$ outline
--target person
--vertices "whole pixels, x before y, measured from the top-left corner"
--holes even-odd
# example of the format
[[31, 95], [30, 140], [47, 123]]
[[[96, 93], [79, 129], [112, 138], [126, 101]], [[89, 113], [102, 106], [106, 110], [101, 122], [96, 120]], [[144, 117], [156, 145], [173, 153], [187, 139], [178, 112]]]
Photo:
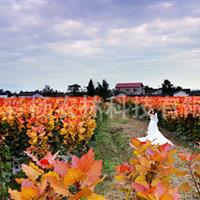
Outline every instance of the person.
[[173, 143], [162, 135], [163, 134], [159, 131], [158, 126], [158, 122], [157, 111], [156, 109], [152, 109], [148, 112], [150, 116], [150, 122], [147, 129], [147, 135], [146, 137], [142, 137], [138, 138], [141, 142], [143, 142], [147, 140], [151, 141], [153, 145], [154, 144], [158, 144], [161, 145], [167, 143], [171, 144], [172, 146], [173, 144]]

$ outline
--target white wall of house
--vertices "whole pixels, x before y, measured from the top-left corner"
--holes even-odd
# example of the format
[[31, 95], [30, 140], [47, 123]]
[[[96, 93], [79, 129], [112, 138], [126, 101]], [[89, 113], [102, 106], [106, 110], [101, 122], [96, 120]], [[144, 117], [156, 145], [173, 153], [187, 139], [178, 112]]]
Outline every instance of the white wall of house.
[[174, 96], [189, 96], [186, 92], [182, 91], [181, 91], [174, 93], [173, 97]]
[[0, 95], [0, 98], [7, 98], [7, 95]]
[[42, 94], [36, 93], [33, 95], [31, 96], [34, 97], [38, 97], [42, 98], [44, 96], [40, 95]]
[[153, 91], [152, 95], [161, 95], [162, 94], [162, 90], [158, 90], [154, 92]]
[[119, 91], [124, 93], [127, 94], [133, 94], [137, 95], [144, 94], [144, 87], [135, 87], [133, 88], [120, 88]]

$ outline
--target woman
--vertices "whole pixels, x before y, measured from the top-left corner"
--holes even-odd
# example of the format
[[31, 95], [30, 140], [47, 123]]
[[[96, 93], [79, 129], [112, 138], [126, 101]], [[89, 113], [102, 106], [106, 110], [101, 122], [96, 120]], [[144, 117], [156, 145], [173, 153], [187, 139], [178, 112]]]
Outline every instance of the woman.
[[167, 143], [171, 144], [172, 146], [173, 144], [173, 143], [162, 135], [159, 130], [157, 125], [158, 123], [157, 113], [156, 109], [151, 109], [149, 113], [150, 117], [150, 122], [148, 126], [147, 136], [145, 137], [138, 138], [139, 140], [143, 142], [144, 141], [148, 140], [152, 142], [152, 144], [157, 144], [161, 145]]

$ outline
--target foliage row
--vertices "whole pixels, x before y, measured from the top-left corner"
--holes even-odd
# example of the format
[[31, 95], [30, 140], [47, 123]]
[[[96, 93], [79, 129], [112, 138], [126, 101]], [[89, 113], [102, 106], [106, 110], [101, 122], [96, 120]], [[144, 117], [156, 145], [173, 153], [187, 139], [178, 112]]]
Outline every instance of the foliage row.
[[200, 97], [136, 97], [125, 97], [115, 97], [116, 102], [121, 104], [125, 104], [129, 111], [135, 110], [138, 105], [144, 108], [140, 113], [143, 117], [147, 110], [153, 108], [158, 110], [159, 117], [160, 123], [159, 125], [168, 130], [176, 134], [174, 136], [186, 138], [190, 141], [200, 141]]

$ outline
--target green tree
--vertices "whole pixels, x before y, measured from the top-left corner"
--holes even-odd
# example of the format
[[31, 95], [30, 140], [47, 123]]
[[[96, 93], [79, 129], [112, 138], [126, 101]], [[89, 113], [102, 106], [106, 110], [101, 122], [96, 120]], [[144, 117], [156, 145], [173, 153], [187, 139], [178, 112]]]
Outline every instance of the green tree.
[[105, 102], [108, 96], [109, 98], [110, 94], [109, 85], [105, 79], [102, 81], [102, 84], [98, 82], [98, 85], [96, 89], [96, 94], [101, 97], [102, 97]]
[[78, 84], [72, 84], [74, 85], [69, 85], [68, 87], [68, 91], [74, 96], [78, 96], [78, 95], [80, 91], [81, 86]]
[[52, 89], [49, 85], [45, 85], [44, 89], [41, 91], [42, 95], [49, 97], [53, 95], [52, 94], [54, 93], [53, 87]]
[[87, 87], [87, 94], [90, 96], [94, 96], [95, 94], [95, 89], [92, 79], [90, 79], [90, 80]]
[[174, 86], [173, 85], [169, 80], [165, 79], [162, 85], [162, 93], [163, 95], [172, 96], [174, 91]]

